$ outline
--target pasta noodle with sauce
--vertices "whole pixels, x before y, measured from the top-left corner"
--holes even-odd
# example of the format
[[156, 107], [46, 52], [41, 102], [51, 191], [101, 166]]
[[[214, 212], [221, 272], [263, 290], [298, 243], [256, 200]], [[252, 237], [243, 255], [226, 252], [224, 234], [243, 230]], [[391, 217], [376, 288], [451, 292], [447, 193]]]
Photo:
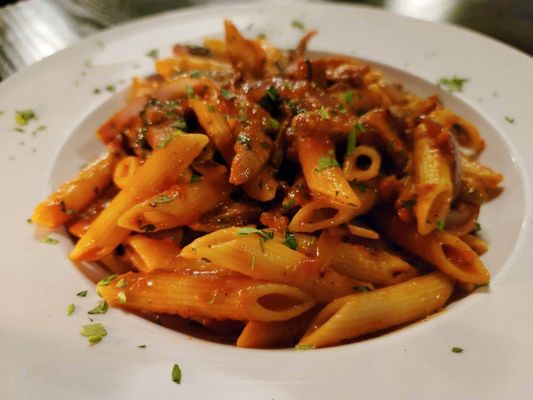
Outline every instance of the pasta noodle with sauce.
[[200, 323], [207, 330], [240, 321], [240, 330], [233, 335], [233, 343], [242, 347], [306, 346], [317, 347], [336, 345], [424, 318], [446, 306], [455, 291], [471, 290], [489, 282], [489, 272], [479, 257], [489, 247], [478, 234], [480, 206], [501, 191], [502, 175], [476, 161], [486, 144], [474, 125], [444, 107], [436, 96], [421, 99], [396, 85], [386, 83], [378, 70], [356, 59], [335, 55], [318, 58], [307, 54], [306, 45], [316, 32], [307, 33], [294, 51], [281, 51], [262, 38], [245, 38], [231, 21], [224, 21], [225, 39], [206, 38], [203, 46], [175, 45], [172, 57], [155, 61], [156, 75], [134, 79], [126, 105], [100, 127], [96, 133], [109, 152], [36, 206], [32, 221], [49, 228], [65, 225], [76, 242], [70, 257], [75, 262], [97, 261], [116, 274], [98, 285], [98, 292], [108, 304], [137, 312], [174, 315]]

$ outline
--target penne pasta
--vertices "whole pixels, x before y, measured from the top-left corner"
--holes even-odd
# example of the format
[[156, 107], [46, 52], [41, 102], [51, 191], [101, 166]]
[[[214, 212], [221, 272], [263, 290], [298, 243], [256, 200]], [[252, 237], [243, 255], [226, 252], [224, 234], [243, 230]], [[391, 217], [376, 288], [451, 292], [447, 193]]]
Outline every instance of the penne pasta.
[[119, 193], [110, 204], [96, 219], [91, 225], [86, 233], [79, 240], [70, 255], [71, 259], [75, 261], [90, 261], [99, 259], [111, 253], [117, 245], [121, 243], [128, 235], [130, 230], [117, 225], [118, 220], [124, 212], [136, 202], [151, 196], [174, 182], [185, 168], [191, 163], [208, 141], [205, 135], [190, 134], [186, 135], [179, 135], [164, 148], [154, 152], [137, 172], [132, 183]]
[[113, 181], [116, 186], [120, 189], [122, 189], [132, 182], [132, 179], [142, 163], [139, 157], [129, 156], [125, 157], [118, 162], [113, 172]]
[[338, 343], [342, 341], [423, 318], [436, 311], [443, 306], [453, 291], [453, 284], [443, 273], [435, 272], [391, 286], [376, 290], [352, 295], [336, 299], [324, 308], [311, 323], [309, 328], [299, 343], [299, 345], [322, 347]]
[[[262, 282], [239, 278], [227, 278], [205, 275], [187, 275], [176, 273], [163, 272], [154, 274], [138, 273], [130, 273], [117, 277], [106, 286], [100, 286], [98, 292], [109, 304], [133, 310], [171, 314], [177, 314], [183, 317], [190, 317], [198, 315], [208, 318], [263, 321], [280, 321], [293, 318], [312, 308], [315, 303], [312, 297], [296, 288], [281, 284]], [[123, 278], [123, 287], [117, 287], [116, 283]]]

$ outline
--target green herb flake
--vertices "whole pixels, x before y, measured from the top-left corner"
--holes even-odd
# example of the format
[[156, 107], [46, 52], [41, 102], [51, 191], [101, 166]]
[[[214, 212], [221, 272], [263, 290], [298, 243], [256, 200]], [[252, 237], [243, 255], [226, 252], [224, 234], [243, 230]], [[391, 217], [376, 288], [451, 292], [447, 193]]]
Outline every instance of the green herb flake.
[[120, 291], [117, 295], [117, 301], [121, 304], [126, 304], [127, 302], [127, 297], [125, 291]]
[[190, 86], [186, 86], [186, 93], [188, 98], [195, 98], [195, 94], [194, 89]]
[[33, 224], [33, 222], [32, 218], [29, 218], [25, 221], [29, 224]]
[[293, 250], [296, 250], [297, 248], [297, 242], [294, 234], [287, 232], [286, 231], [285, 239], [283, 242], [283, 244]]
[[126, 279], [122, 278], [117, 282], [116, 287], [121, 288], [125, 288], [127, 285]]
[[452, 347], [451, 351], [454, 353], [459, 353], [463, 352], [463, 349], [460, 347]]
[[296, 200], [295, 198], [291, 198], [287, 203], [283, 204], [282, 203], [282, 208], [286, 209], [290, 209], [291, 208], [296, 204]]
[[136, 346], [141, 349], [145, 349], [147, 346], [144, 344]]
[[76, 308], [74, 304], [70, 304], [67, 308], [67, 315], [69, 316], [73, 314]]
[[445, 226], [445, 220], [443, 219], [438, 219], [436, 222], [436, 228], [439, 230], [443, 230]]
[[29, 109], [25, 110], [15, 111], [15, 120], [17, 124], [23, 126], [28, 124], [31, 120], [36, 119], [37, 119], [37, 115], [36, 114], [33, 110]]
[[181, 118], [177, 118], [172, 124], [172, 127], [175, 129], [182, 130], [187, 129], [187, 124], [185, 120]]
[[59, 243], [59, 240], [46, 236], [41, 238], [40, 237], [40, 242], [43, 243], [48, 244], [55, 245]]
[[172, 197], [166, 194], [164, 194], [154, 198], [150, 203], [150, 206], [155, 207], [156, 207], [161, 204], [165, 204], [173, 201]]
[[291, 26], [296, 29], [298, 29], [304, 31], [305, 29], [305, 25], [299, 20], [292, 20], [292, 22]]
[[474, 230], [474, 234], [478, 234], [482, 229], [481, 225], [479, 224], [481, 223], [476, 223], [475, 229]]
[[222, 88], [220, 92], [221, 94], [225, 99], [230, 100], [236, 97], [236, 95], [228, 90], [224, 88]]
[[366, 132], [367, 130], [367, 129], [364, 123], [360, 122], [358, 122], [355, 125], [355, 127], [358, 131], [362, 132]]
[[314, 170], [314, 171], [319, 172], [335, 167], [339, 167], [339, 163], [337, 161], [333, 156], [332, 150], [328, 151], [328, 156], [319, 158], [318, 163], [317, 161], [317, 166]]
[[504, 119], [508, 122], [512, 124], [516, 123], [515, 122], [515, 119], [514, 118], [509, 116], [505, 116]]
[[159, 57], [159, 50], [157, 49], [152, 49], [146, 53], [146, 56], [151, 58], [156, 59]]
[[338, 104], [337, 105], [337, 109], [342, 113], [346, 113], [347, 111], [347, 110], [344, 104], [340, 103]]
[[82, 290], [84, 291], [81, 291], [75, 294], [78, 296], [81, 297], [86, 297], [88, 292], [87, 290]]
[[341, 94], [341, 96], [344, 101], [349, 104], [353, 101], [354, 91], [350, 90], [345, 92]]
[[190, 183], [194, 183], [202, 181], [203, 177], [202, 175], [192, 173], [190, 180]]
[[295, 347], [296, 350], [298, 351], [307, 350], [311, 350], [316, 348], [315, 345], [309, 344], [297, 344]]
[[269, 240], [273, 238], [274, 237], [274, 233], [270, 231], [261, 230], [253, 227], [243, 227], [238, 230], [237, 233], [240, 236], [247, 236], [251, 234], [258, 234], [261, 238], [265, 240]]
[[191, 71], [190, 73], [190, 77], [195, 79], [200, 77], [203, 73], [200, 71]]
[[319, 112], [320, 116], [324, 119], [330, 119], [330, 116], [329, 111], [322, 106], [321, 106], [319, 110]]
[[280, 105], [281, 101], [281, 97], [275, 86], [270, 86], [266, 91], [264, 96], [260, 99], [259, 104], [266, 110], [271, 114], [276, 114], [279, 110]]
[[276, 131], [279, 129], [280, 125], [279, 121], [273, 118], [269, 118], [269, 126], [271, 130]]
[[452, 76], [454, 77], [448, 78], [444, 77], [438, 80], [437, 84], [440, 86], [444, 86], [445, 87], [451, 92], [462, 92], [465, 83], [466, 83], [470, 80], [466, 78], [461, 78], [456, 76]]
[[117, 277], [117, 274], [112, 274], [101, 280], [97, 283], [97, 287], [100, 287], [109, 285], [109, 283]]
[[88, 338], [88, 340], [91, 344], [95, 344], [101, 341], [103, 337], [107, 335], [107, 332], [104, 327], [101, 323], [92, 323], [94, 324], [83, 325], [80, 333], [84, 336]]
[[182, 374], [181, 370], [178, 364], [174, 364], [173, 368], [172, 369], [172, 378], [173, 382], [178, 383], [176, 384], [181, 384], [181, 380]]
[[351, 130], [348, 136], [347, 143], [347, 154], [351, 155], [352, 154], [354, 153], [356, 145], [356, 129], [354, 125]]
[[352, 287], [353, 290], [360, 292], [367, 292], [372, 290], [369, 287], [361, 285], [356, 286]]
[[144, 232], [152, 232], [156, 230], [156, 226], [152, 224], [147, 224], [140, 227], [140, 229]]
[[105, 87], [105, 90], [112, 93], [116, 91], [116, 89], [115, 85], [111, 84]]
[[237, 137], [237, 138], [236, 142], [244, 146], [247, 150], [251, 150], [251, 141], [250, 139], [245, 133], [241, 132]]
[[267, 35], [263, 32], [261, 32], [257, 34], [257, 39], [262, 40], [266, 39], [267, 37]]
[[92, 309], [88, 311], [88, 314], [94, 315], [95, 314], [102, 314], [106, 313], [108, 309], [108, 305], [106, 301], [104, 301], [104, 302], [100, 304]]

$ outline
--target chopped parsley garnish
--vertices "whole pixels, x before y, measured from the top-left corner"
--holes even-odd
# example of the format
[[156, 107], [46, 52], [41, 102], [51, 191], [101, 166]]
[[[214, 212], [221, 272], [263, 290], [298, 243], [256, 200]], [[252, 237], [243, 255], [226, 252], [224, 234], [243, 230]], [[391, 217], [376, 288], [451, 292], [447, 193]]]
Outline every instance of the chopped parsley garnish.
[[327, 109], [325, 109], [322, 105], [319, 110], [319, 112], [320, 116], [324, 119], [330, 119], [330, 115]]
[[182, 374], [181, 370], [178, 364], [174, 364], [173, 368], [172, 369], [172, 379], [175, 383], [180, 384], [181, 384], [181, 380]]
[[108, 84], [105, 88], [105, 90], [107, 90], [109, 92], [115, 92], [116, 88], [115, 85], [111, 84], [109, 86]]
[[304, 111], [306, 110], [301, 107], [299, 102], [295, 100], [289, 100], [287, 103], [290, 109], [293, 116], [295, 116], [301, 113], [306, 112]]
[[182, 130], [187, 129], [187, 124], [185, 120], [181, 118], [177, 118], [172, 124], [172, 127], [176, 129]]
[[360, 122], [358, 122], [355, 124], [355, 128], [361, 132], [366, 132], [367, 129], [364, 123]]
[[297, 20], [292, 20], [292, 27], [303, 31], [304, 29], [305, 31], [305, 26], [301, 21]]
[[470, 80], [466, 78], [460, 78], [456, 76], [452, 76], [454, 77], [448, 78], [444, 77], [438, 80], [437, 84], [440, 86], [444, 86], [451, 92], [461, 92], [465, 83], [466, 83]]
[[281, 102], [281, 96], [277, 90], [274, 86], [270, 86], [266, 91], [265, 95], [261, 98], [259, 102], [260, 106], [266, 110], [272, 115], [274, 115], [278, 113]]
[[190, 86], [186, 86], [186, 93], [188, 98], [193, 98], [195, 97], [195, 93], [193, 88]]
[[223, 87], [220, 91], [221, 94], [225, 99], [230, 100], [236, 97], [237, 96], [233, 93], [224, 88]]
[[308, 344], [297, 344], [295, 347], [295, 349], [299, 351], [302, 350], [309, 350], [317, 348], [314, 346], [316, 345]]
[[340, 165], [334, 157], [333, 158], [334, 154], [333, 150], [328, 150], [328, 156], [320, 158], [317, 163], [317, 167], [313, 171], [320, 172], [330, 168], [337, 167]]
[[76, 308], [74, 304], [70, 304], [67, 308], [67, 315], [69, 316], [73, 314], [75, 310], [75, 308]]
[[248, 150], [252, 149], [251, 148], [251, 141], [249, 137], [244, 133], [241, 132], [237, 137], [237, 143], [241, 144], [242, 145]]
[[295, 250], [297, 249], [297, 242], [294, 234], [287, 232], [286, 231], [285, 239], [283, 242], [283, 244], [290, 248], [290, 249]]
[[117, 299], [120, 304], [125, 304], [127, 301], [127, 297], [125, 291], [120, 291], [117, 295]]
[[88, 292], [87, 290], [83, 290], [85, 291], [81, 291], [75, 294], [78, 296], [81, 297], [86, 297], [86, 296]]
[[452, 347], [451, 351], [454, 353], [459, 353], [463, 352], [463, 349], [460, 347]]
[[33, 110], [29, 109], [26, 110], [16, 111], [15, 116], [16, 123], [23, 126], [29, 124], [27, 123], [33, 119], [37, 119], [37, 115], [36, 114]]
[[92, 309], [88, 311], [88, 314], [92, 314], [90, 315], [97, 314], [102, 314], [106, 313], [108, 309], [108, 305], [106, 301], [104, 301], [104, 302], [100, 304]]
[[515, 122], [515, 119], [514, 118], [509, 116], [505, 116], [504, 119], [508, 122], [512, 124], [516, 123]]
[[199, 78], [203, 73], [200, 71], [191, 71], [190, 73], [190, 77], [193, 78]]
[[25, 221], [29, 224], [32, 224], [33, 222], [32, 218], [29, 218]]
[[352, 287], [353, 290], [360, 292], [367, 292], [372, 290], [369, 287], [361, 285], [357, 286]]
[[107, 332], [104, 327], [101, 323], [92, 323], [94, 324], [83, 325], [80, 333], [88, 338], [88, 340], [91, 344], [95, 344], [101, 341], [103, 337], [107, 335]]
[[349, 154], [349, 155], [354, 153], [356, 145], [356, 129], [354, 125], [351, 130], [348, 136], [347, 143], [347, 154]]
[[143, 345], [139, 345], [136, 347], [143, 349], [147, 347], [145, 344], [141, 344]]
[[150, 206], [155, 207], [156, 207], [161, 204], [169, 203], [169, 202], [173, 201], [172, 197], [166, 194], [164, 194], [154, 198], [150, 203]]
[[101, 280], [97, 283], [97, 287], [100, 287], [109, 285], [109, 283], [117, 277], [117, 274], [112, 274]]
[[350, 90], [343, 93], [342, 94], [342, 98], [345, 102], [350, 104], [353, 100], [354, 91]]
[[140, 227], [140, 229], [144, 232], [150, 232], [155, 231], [156, 227], [155, 225], [151, 224], [147, 224]]
[[125, 279], [123, 278], [122, 278], [117, 282], [116, 287], [121, 288], [123, 288], [127, 286], [127, 283]]
[[479, 224], [481, 223], [476, 223], [475, 229], [474, 230], [474, 234], [478, 234], [482, 229], [481, 225]]
[[243, 227], [238, 230], [237, 233], [240, 236], [247, 236], [251, 234], [258, 234], [261, 238], [265, 240], [269, 240], [273, 238], [274, 236], [274, 232], [262, 230], [256, 228], [250, 227]]
[[146, 56], [151, 58], [156, 59], [159, 57], [159, 50], [157, 49], [152, 49], [146, 53]]
[[175, 130], [170, 134], [163, 140], [157, 145], [157, 149], [165, 148], [172, 140], [179, 136], [183, 134], [181, 131], [177, 130]]
[[271, 130], [277, 131], [279, 129], [280, 125], [279, 121], [273, 118], [269, 118], [269, 126]]
[[347, 111], [346, 106], [345, 108], [344, 104], [340, 103], [338, 104], [337, 105], [337, 109], [342, 113], [346, 113]]
[[40, 239], [40, 242], [44, 243], [49, 244], [55, 245], [59, 243], [59, 240], [46, 236]]
[[190, 45], [192, 46], [187, 46], [188, 49], [190, 54], [192, 55], [201, 56], [209, 56], [211, 53], [209, 49], [205, 47], [201, 46], [194, 46]]
[[296, 203], [296, 199], [292, 198], [287, 202], [288, 203], [282, 204], [282, 208], [287, 209], [289, 209], [293, 207]]
[[445, 220], [443, 219], [438, 219], [436, 222], [436, 228], [439, 230], [443, 230], [445, 226]]
[[190, 183], [194, 183], [202, 181], [203, 177], [202, 175], [192, 173], [190, 180]]
[[362, 182], [358, 182], [353, 185], [358, 189], [359, 192], [364, 193], [365, 193], [368, 188], [368, 185], [366, 183]]

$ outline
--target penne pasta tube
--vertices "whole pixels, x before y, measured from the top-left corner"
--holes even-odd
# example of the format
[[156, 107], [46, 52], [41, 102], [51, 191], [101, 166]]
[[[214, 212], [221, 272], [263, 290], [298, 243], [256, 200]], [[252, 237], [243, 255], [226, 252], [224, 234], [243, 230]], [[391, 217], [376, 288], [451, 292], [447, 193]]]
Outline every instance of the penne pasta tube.
[[271, 171], [267, 167], [263, 167], [259, 173], [248, 181], [241, 185], [245, 191], [248, 196], [254, 199], [261, 201], [270, 201], [275, 197], [278, 184], [277, 180], [273, 176]]
[[[184, 248], [181, 255], [186, 258], [199, 259], [204, 258], [226, 269], [238, 272], [256, 279], [288, 284], [299, 288], [310, 294], [320, 302], [325, 303], [346, 294], [353, 293], [354, 287], [363, 286], [372, 287], [366, 283], [351, 279], [321, 265], [317, 260], [309, 258], [298, 252], [275, 240], [265, 238], [255, 233], [244, 236], [236, 236], [232, 239], [223, 240], [215, 231], [215, 237], [211, 243], [206, 238], [213, 234], [207, 235], [191, 243]], [[223, 236], [232, 234], [224, 231]]]
[[442, 131], [439, 125], [424, 120], [415, 130], [413, 162], [414, 170], [414, 181], [417, 199], [414, 209], [417, 222], [418, 230], [423, 236], [436, 229], [438, 221], [444, 221], [449, 210], [454, 188], [453, 189], [452, 172], [450, 166], [450, 162], [443, 153], [441, 147], [436, 144], [437, 136], [446, 135], [451, 141], [451, 134], [447, 131]]
[[436, 311], [443, 306], [453, 291], [453, 285], [449, 278], [439, 272], [435, 272], [394, 285], [372, 291], [355, 294], [337, 299], [326, 306], [315, 318], [299, 344], [320, 347], [336, 344], [344, 340], [357, 338], [359, 336], [375, 332], [402, 324], [420, 319]]
[[248, 322], [237, 339], [236, 346], [246, 348], [269, 348], [281, 346], [293, 346], [301, 338], [312, 320], [316, 314], [316, 309], [312, 309], [292, 319], [284, 321], [267, 322], [253, 321]]
[[113, 175], [113, 181], [116, 186], [120, 189], [122, 189], [129, 184], [137, 171], [141, 165], [141, 161], [139, 157], [132, 156], [128, 156], [121, 159], [117, 164], [114, 170]]
[[321, 194], [340, 204], [356, 209], [361, 207], [361, 201], [349, 184], [342, 172], [335, 158], [334, 147], [330, 140], [320, 136], [314, 135], [304, 136], [300, 133], [296, 139], [298, 155], [299, 159], [308, 187], [315, 193]]
[[165, 147], [153, 152], [136, 174], [131, 184], [127, 186], [114, 198], [106, 209], [100, 213], [96, 219], [90, 226], [88, 230], [79, 240], [70, 255], [71, 259], [75, 261], [90, 261], [99, 259], [111, 253], [117, 245], [121, 243], [128, 235], [130, 230], [117, 225], [118, 220], [124, 212], [134, 204], [156, 194], [176, 181], [181, 173], [194, 159], [208, 142], [208, 138], [204, 135], [196, 134], [184, 134], [176, 137]]
[[486, 188], [497, 188], [503, 180], [503, 175], [494, 171], [488, 167], [485, 166], [471, 159], [464, 155], [461, 155], [460, 159], [461, 167], [461, 177], [473, 179], [480, 183]]
[[[252, 320], [259, 321], [279, 321], [293, 318], [312, 308], [315, 303], [313, 298], [299, 289], [286, 285], [256, 281], [240, 278], [227, 278], [205, 275], [188, 275], [167, 272], [165, 273], [130, 273], [117, 277], [107, 285], [98, 287], [99, 294], [111, 305], [123, 307], [131, 310], [169, 314], [177, 314], [183, 317], [195, 317], [199, 316], [217, 319]], [[121, 287], [117, 287], [117, 282], [123, 279]]]
[[229, 184], [225, 167], [219, 166], [211, 169], [201, 177], [197, 176], [198, 181], [179, 185], [175, 185], [135, 205], [126, 211], [117, 221], [119, 226], [138, 232], [143, 232], [146, 226], [150, 226], [150, 232], [154, 232], [175, 227], [196, 223], [202, 214], [216, 207], [227, 199], [231, 188]]
[[414, 225], [400, 222], [398, 218], [385, 211], [377, 211], [372, 214], [373, 220], [380, 230], [390, 240], [411, 253], [428, 262], [452, 278], [464, 283], [487, 284], [490, 278], [489, 273], [478, 256], [467, 244], [457, 237], [445, 231], [438, 230], [424, 236], [419, 233]]
[[366, 181], [375, 178], [379, 173], [381, 166], [381, 156], [375, 149], [369, 146], [361, 145], [356, 147], [352, 154], [346, 154], [343, 165], [343, 173], [348, 181], [356, 180], [357, 181]]
[[98, 197], [110, 183], [117, 158], [114, 154], [110, 153], [82, 170], [76, 178], [65, 183], [45, 200], [37, 205], [32, 216], [32, 221], [37, 224], [50, 228], [55, 228], [66, 222], [86, 207]]
[[359, 244], [350, 244], [342, 242], [337, 245], [333, 251], [333, 256], [330, 263], [331, 268], [338, 272], [356, 279], [367, 281], [379, 286], [386, 286], [396, 284], [412, 278], [418, 274], [417, 270], [399, 257], [385, 251], [375, 249]]

